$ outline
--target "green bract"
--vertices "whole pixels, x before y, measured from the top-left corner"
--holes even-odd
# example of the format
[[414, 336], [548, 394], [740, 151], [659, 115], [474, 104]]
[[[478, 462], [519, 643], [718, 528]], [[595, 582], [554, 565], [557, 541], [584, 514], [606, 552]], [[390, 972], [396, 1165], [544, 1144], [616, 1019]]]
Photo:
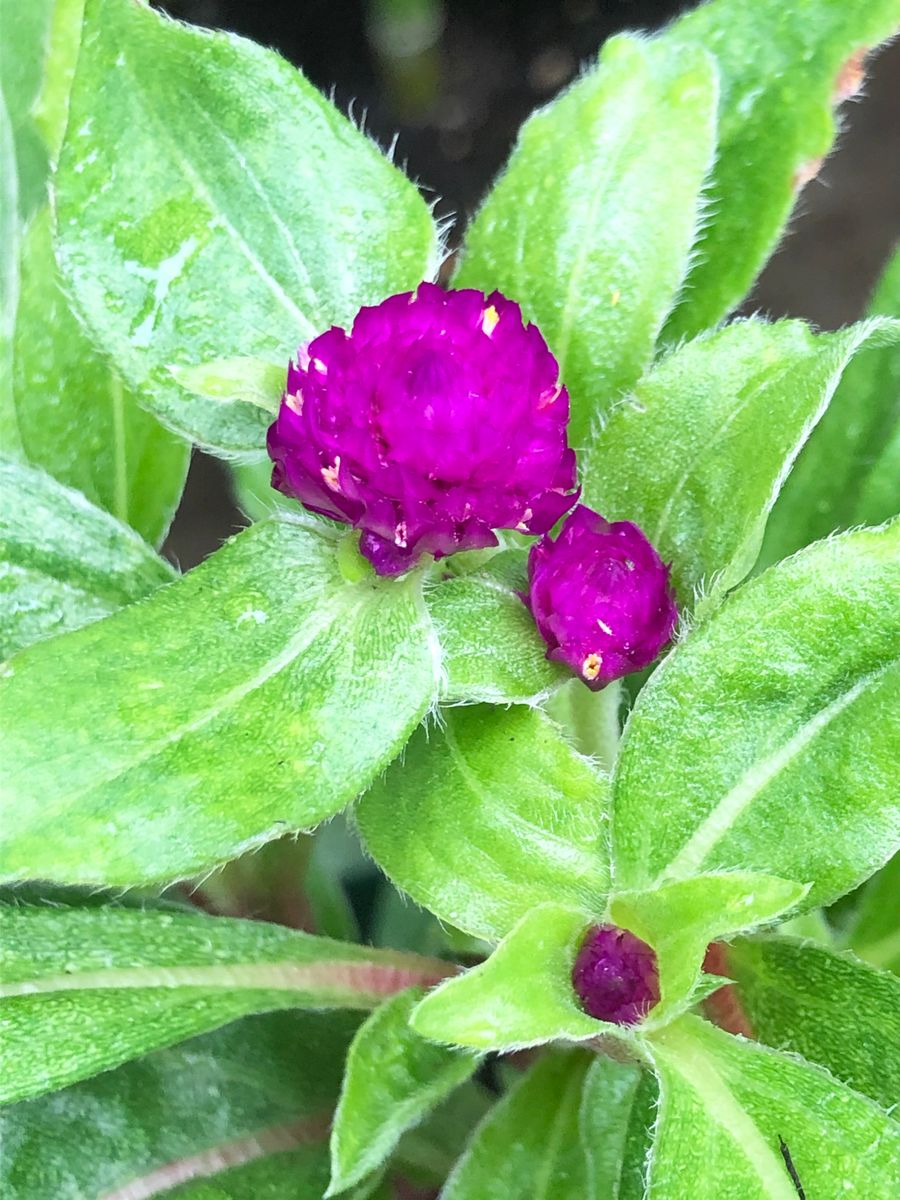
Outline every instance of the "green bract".
[[[487, 505], [512, 494], [481, 442], [516, 407], [486, 406], [453, 442], [476, 388], [441, 391], [455, 336], [504, 403], [536, 372], [533, 419], [560, 398], [522, 331], [515, 363], [504, 359], [488, 299], [458, 297], [460, 327], [435, 323], [447, 299], [431, 289], [428, 361], [416, 328], [396, 350], [376, 317], [356, 358], [341, 419], [325, 401], [346, 383], [336, 334], [325, 364], [306, 343], [438, 273], [442, 247], [429, 196], [287, 61], [251, 41], [174, 22], [143, 0], [0, 0], [0, 1184], [9, 1200], [387, 1200], [416, 1194], [450, 1200], [823, 1200], [894, 1195], [900, 1154], [900, 421], [900, 259], [893, 257], [861, 323], [822, 333], [797, 320], [734, 319], [836, 132], [835, 106], [860, 86], [866, 51], [900, 27], [900, 0], [708, 0], [654, 35], [616, 35], [570, 87], [525, 122], [506, 167], [460, 236], [453, 284], [513, 299], [546, 338], [569, 394], [582, 504], [644, 530], [662, 597], [668, 564], [682, 618], [658, 665], [595, 693], [546, 653], [562, 621], [593, 623], [597, 589], [638, 640], [640, 590], [620, 581], [636, 564], [623, 551], [606, 578], [595, 547], [565, 559], [573, 610], [530, 613], [528, 510], [491, 545], [433, 560], [393, 577], [375, 574], [352, 531], [272, 489], [265, 430], [278, 412], [321, 423], [292, 425], [278, 468], [343, 495], [349, 516], [389, 554], [407, 545], [394, 488], [461, 525], [473, 517], [462, 489], [437, 470], [445, 441]], [[158, 551], [180, 499], [192, 443], [229, 459], [238, 504], [254, 521], [182, 574]], [[426, 86], [442, 53], [438, 3], [370, 4], [368, 29], [393, 86]], [[391, 392], [415, 462], [385, 434], [381, 386]], [[363, 469], [393, 480], [351, 504]]]

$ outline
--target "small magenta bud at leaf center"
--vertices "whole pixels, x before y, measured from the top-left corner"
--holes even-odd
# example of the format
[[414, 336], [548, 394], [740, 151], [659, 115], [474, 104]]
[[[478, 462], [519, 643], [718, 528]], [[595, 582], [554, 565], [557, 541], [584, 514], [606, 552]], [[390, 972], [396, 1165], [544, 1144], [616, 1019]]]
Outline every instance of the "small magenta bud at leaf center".
[[448, 291], [423, 283], [415, 293], [401, 294], [359, 311], [349, 332], [335, 326], [310, 342], [290, 365], [280, 411], [268, 434], [268, 452], [274, 463], [272, 485], [315, 511], [361, 529], [360, 549], [381, 576], [407, 571], [426, 553], [438, 558], [455, 552], [497, 545], [496, 529], [513, 529], [536, 535], [546, 533], [575, 502], [575, 453], [567, 446], [568, 394], [560, 383], [558, 365], [535, 325], [523, 323], [520, 307], [496, 292], [489, 296], [473, 290]]
[[592, 926], [586, 934], [576, 958], [572, 973], [572, 984], [584, 1011], [596, 1019], [616, 1024], [630, 1025], [639, 1022], [660, 999], [658, 968], [656, 954], [650, 946], [630, 932], [613, 925]]
[[565, 663], [593, 690], [651, 664], [672, 636], [678, 614], [669, 582], [669, 569], [638, 526], [628, 521], [611, 523], [581, 504], [567, 517], [556, 540], [545, 535], [529, 552], [529, 605], [540, 633], [548, 647], [547, 658]]

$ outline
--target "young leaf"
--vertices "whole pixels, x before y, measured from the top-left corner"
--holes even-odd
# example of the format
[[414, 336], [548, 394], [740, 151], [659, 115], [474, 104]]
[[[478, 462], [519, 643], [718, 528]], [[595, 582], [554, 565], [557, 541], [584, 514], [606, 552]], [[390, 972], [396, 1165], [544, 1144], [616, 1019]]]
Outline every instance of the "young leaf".
[[864, 50], [895, 32], [900, 22], [898, 0], [810, 0], [802, 4], [786, 4], [779, 0], [712, 0], [684, 16], [662, 36], [663, 45], [675, 48], [701, 47], [715, 54], [721, 78], [718, 145], [708, 196], [707, 214], [681, 301], [667, 324], [666, 335], [673, 341], [714, 325], [742, 300], [778, 241], [803, 182], [814, 174], [835, 140], [834, 105], [856, 90], [861, 82], [861, 60]]
[[477, 1056], [441, 1047], [419, 1037], [409, 1026], [409, 1015], [423, 994], [415, 988], [397, 994], [378, 1007], [359, 1029], [351, 1046], [331, 1137], [332, 1174], [328, 1195], [343, 1192], [377, 1169], [392, 1152], [405, 1130], [421, 1121], [433, 1107], [472, 1075], [480, 1062]]
[[900, 894], [900, 853], [897, 853], [864, 887], [849, 931], [848, 944], [861, 958], [874, 965], [900, 974], [900, 916], [897, 899]]
[[633, 385], [651, 358], [656, 338], [681, 286], [697, 227], [701, 190], [714, 153], [717, 85], [713, 63], [700, 47], [677, 50], [635, 37], [616, 37], [605, 44], [598, 67], [526, 122], [509, 163], [470, 228], [456, 286], [498, 289], [521, 304], [528, 318], [536, 322], [557, 358], [572, 401], [571, 439], [577, 447], [584, 443], [593, 420], [617, 394]]
[[272, 414], [277, 413], [285, 385], [286, 368], [282, 365], [276, 365], [258, 358], [239, 357], [222, 359], [196, 366], [172, 366], [171, 371], [176, 380], [185, 390], [210, 399], [222, 401], [241, 401], [252, 404]]
[[618, 888], [649, 888], [654, 879], [678, 879], [716, 870], [759, 870], [813, 885], [804, 903], [809, 907], [829, 903], [867, 877], [889, 857], [900, 841], [900, 813], [895, 786], [900, 750], [900, 521], [881, 529], [861, 531], [818, 544], [748, 583], [678, 646], [643, 689], [627, 725], [614, 784], [614, 868]]
[[536, 1200], [540, 1197], [551, 1197], [555, 1200], [584, 1200], [586, 1193], [586, 1160], [578, 1135], [578, 1115], [583, 1085], [590, 1058], [581, 1052], [554, 1053], [541, 1057], [490, 1112], [475, 1133], [469, 1147], [450, 1176], [441, 1194], [443, 1200], [485, 1200], [489, 1197], [505, 1200]]
[[444, 698], [449, 703], [482, 701], [497, 704], [534, 702], [566, 680], [567, 674], [561, 666], [547, 661], [545, 645], [521, 596], [528, 591], [524, 552], [509, 550], [497, 553], [483, 569], [446, 580], [426, 593], [426, 600], [442, 651], [442, 664], [445, 675]]
[[712, 1195], [718, 1200], [798, 1200], [797, 1187], [788, 1167], [788, 1159], [807, 1197], [886, 1196], [892, 1194], [900, 1152], [900, 1127], [882, 1109], [816, 1066], [725, 1033], [690, 1015], [663, 1030], [648, 1043], [660, 1080], [660, 1107], [650, 1159], [647, 1200], [669, 1200]]
[[[14, 0], [0, 0], [0, 27], [4, 32], [0, 42], [0, 102], [7, 110], [11, 142], [2, 146], [3, 177], [11, 176], [17, 183], [15, 199], [22, 220], [27, 220], [44, 200], [48, 162], [47, 153], [32, 116], [32, 111], [41, 87], [41, 74], [49, 37], [52, 10], [57, 0], [31, 0], [26, 5]], [[8, 247], [4, 240], [3, 251]]]
[[281, 1013], [243, 1019], [229, 1027], [151, 1055], [61, 1091], [2, 1109], [0, 1122], [4, 1153], [0, 1159], [0, 1191], [7, 1200], [71, 1200], [77, 1197], [104, 1197], [108, 1200], [153, 1196], [186, 1181], [208, 1178], [218, 1186], [220, 1170], [272, 1156], [294, 1172], [294, 1191], [274, 1192], [298, 1200], [319, 1200], [327, 1183], [327, 1134], [329, 1117], [337, 1095], [346, 1048], [358, 1019], [350, 1013]]
[[86, 500], [79, 492], [64, 487], [37, 469], [0, 459], [0, 660], [38, 640], [82, 626], [144, 596], [162, 584], [176, 579], [175, 571], [132, 531]]
[[579, 1129], [587, 1166], [587, 1185], [584, 1200], [644, 1200], [643, 1170], [650, 1144], [656, 1098], [655, 1080], [651, 1073], [604, 1056], [597, 1056], [590, 1066], [585, 1077], [579, 1115]]
[[443, 984], [423, 999], [412, 1014], [411, 1025], [418, 1034], [436, 1041], [482, 1050], [509, 1051], [556, 1040], [585, 1041], [609, 1032], [628, 1037], [623, 1028], [591, 1018], [580, 1007], [570, 978], [579, 943], [591, 922], [591, 914], [547, 903], [530, 911], [504, 940], [486, 962]]
[[423, 715], [435, 692], [435, 667], [417, 573], [399, 580], [346, 583], [340, 573], [330, 532], [288, 521], [261, 523], [240, 534], [176, 584], [92, 626], [23, 652], [0, 684], [5, 768], [0, 813], [0, 876], [128, 885], [191, 875], [290, 830], [310, 826], [343, 808], [393, 758]]
[[787, 321], [770, 324], [743, 320], [685, 345], [660, 361], [636, 387], [633, 397], [615, 408], [582, 462], [585, 501], [611, 520], [636, 520], [667, 562], [672, 561], [673, 580], [682, 608], [691, 604], [698, 588], [705, 608], [741, 581], [757, 560], [769, 511], [797, 453], [824, 410], [844, 370], [858, 350], [868, 345], [900, 344], [900, 322], [867, 322], [833, 334], [813, 335], [801, 322]]
[[0, 398], [0, 440], [10, 453], [44, 469], [132, 527], [153, 544], [162, 542], [183, 489], [190, 453], [189, 445], [161, 426], [154, 417], [139, 407], [137, 396], [96, 353], [72, 313], [62, 288], [52, 249], [49, 208], [45, 205], [34, 217], [23, 239], [21, 258], [21, 282], [13, 346], [14, 363], [11, 394]]
[[359, 306], [414, 286], [434, 270], [436, 238], [429, 211], [411, 183], [292, 67], [274, 53], [230, 34], [211, 33], [175, 22], [132, 0], [87, 0], [68, 127], [56, 179], [59, 253], [68, 284], [97, 342], [165, 423], [204, 445], [227, 453], [258, 452], [263, 444], [267, 414], [251, 406], [189, 396], [167, 368], [244, 355], [285, 363], [300, 344], [333, 324], [350, 322]]
[[440, 918], [474, 935], [490, 939], [501, 937], [531, 908], [550, 899], [595, 911], [602, 911], [608, 886], [606, 778], [572, 749], [553, 723], [537, 711], [523, 707], [508, 710], [477, 706], [444, 710], [440, 727], [419, 730], [403, 755], [359, 802], [354, 815], [369, 852], [394, 882]]
[[785, 937], [759, 937], [737, 940], [725, 949], [725, 963], [728, 976], [736, 982], [740, 1003], [756, 1039], [777, 1049], [794, 1052], [825, 1068], [849, 1086], [891, 1109], [900, 1095], [900, 979], [868, 968], [850, 955], [835, 953], [823, 947]]
[[650, 891], [619, 894], [611, 900], [610, 915], [613, 922], [631, 931], [656, 950], [660, 973], [660, 1002], [647, 1016], [645, 1024], [649, 1027], [672, 1019], [673, 1014], [689, 1005], [696, 987], [701, 981], [701, 970], [707, 945], [716, 939], [769, 921], [801, 901], [807, 890], [804, 886], [775, 877], [741, 872], [701, 876], [664, 885]]
[[[900, 446], [900, 335], [866, 350], [851, 362], [826, 412], [800, 456], [769, 519], [761, 559], [765, 566], [836, 530], [858, 524], [877, 524], [900, 513], [900, 460], [894, 459], [893, 468], [889, 468], [892, 436]], [[900, 318], [900, 255], [898, 251], [883, 277], [869, 307], [869, 314]], [[880, 482], [881, 472], [887, 468], [883, 487]]]
[[264, 923], [176, 912], [117, 908], [69, 908], [0, 906], [0, 1006], [4, 1031], [0, 1102], [38, 1094], [102, 1071], [158, 1047], [169, 1045], [253, 1012], [294, 1007], [370, 1009], [386, 996], [414, 984], [430, 985], [456, 970], [452, 965], [424, 957], [336, 942]]

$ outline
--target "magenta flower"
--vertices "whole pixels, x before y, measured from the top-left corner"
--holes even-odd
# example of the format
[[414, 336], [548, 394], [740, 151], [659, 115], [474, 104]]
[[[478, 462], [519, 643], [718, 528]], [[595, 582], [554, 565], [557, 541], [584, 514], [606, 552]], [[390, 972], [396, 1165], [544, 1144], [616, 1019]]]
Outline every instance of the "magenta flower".
[[475, 290], [446, 291], [423, 283], [416, 292], [397, 295], [357, 313], [350, 334], [335, 326], [311, 342], [291, 364], [280, 411], [268, 434], [268, 452], [274, 463], [272, 485], [312, 510], [362, 529], [361, 550], [382, 576], [406, 571], [425, 553], [439, 558], [457, 551], [497, 545], [496, 529], [514, 529], [533, 534], [545, 533], [575, 503], [575, 454], [567, 445], [568, 394], [558, 381], [558, 366], [536, 326], [524, 325], [519, 307], [496, 292], [486, 298]]
[[581, 504], [568, 517], [555, 541], [547, 535], [531, 548], [529, 559], [530, 594], [526, 598], [540, 633], [548, 646], [547, 658], [567, 664], [593, 690], [650, 664], [672, 636], [678, 613], [669, 582], [669, 570], [641, 530], [631, 522], [611, 523]]
[[584, 1011], [596, 1019], [618, 1024], [634, 1024], [640, 1021], [660, 999], [658, 965], [654, 949], [630, 932], [612, 925], [592, 926], [586, 933], [572, 970], [572, 984]]

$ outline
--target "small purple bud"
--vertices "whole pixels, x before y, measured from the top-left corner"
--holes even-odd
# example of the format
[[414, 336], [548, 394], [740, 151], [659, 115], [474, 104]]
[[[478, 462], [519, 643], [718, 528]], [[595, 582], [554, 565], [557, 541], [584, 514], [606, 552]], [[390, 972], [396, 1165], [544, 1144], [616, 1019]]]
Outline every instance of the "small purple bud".
[[629, 931], [612, 925], [591, 926], [586, 934], [572, 970], [572, 983], [584, 1011], [596, 1019], [617, 1024], [634, 1024], [640, 1021], [660, 999], [657, 958], [653, 949]]
[[547, 658], [567, 664], [594, 691], [616, 679], [651, 664], [672, 636], [678, 614], [669, 582], [669, 569], [637, 525], [630, 522], [611, 523], [581, 504], [568, 517], [555, 541], [546, 535], [529, 551], [529, 605], [540, 633], [548, 647]]
[[495, 292], [487, 297], [475, 290], [448, 291], [423, 283], [416, 292], [397, 295], [357, 313], [350, 334], [335, 326], [311, 342], [290, 365], [279, 414], [268, 433], [268, 452], [274, 463], [272, 485], [312, 510], [362, 529], [360, 549], [382, 576], [408, 571], [424, 553], [439, 558], [457, 551], [497, 545], [494, 530], [504, 528], [537, 535], [547, 532], [575, 502], [575, 453], [567, 446], [568, 394], [558, 381], [558, 365], [535, 325], [524, 324], [519, 306]]

